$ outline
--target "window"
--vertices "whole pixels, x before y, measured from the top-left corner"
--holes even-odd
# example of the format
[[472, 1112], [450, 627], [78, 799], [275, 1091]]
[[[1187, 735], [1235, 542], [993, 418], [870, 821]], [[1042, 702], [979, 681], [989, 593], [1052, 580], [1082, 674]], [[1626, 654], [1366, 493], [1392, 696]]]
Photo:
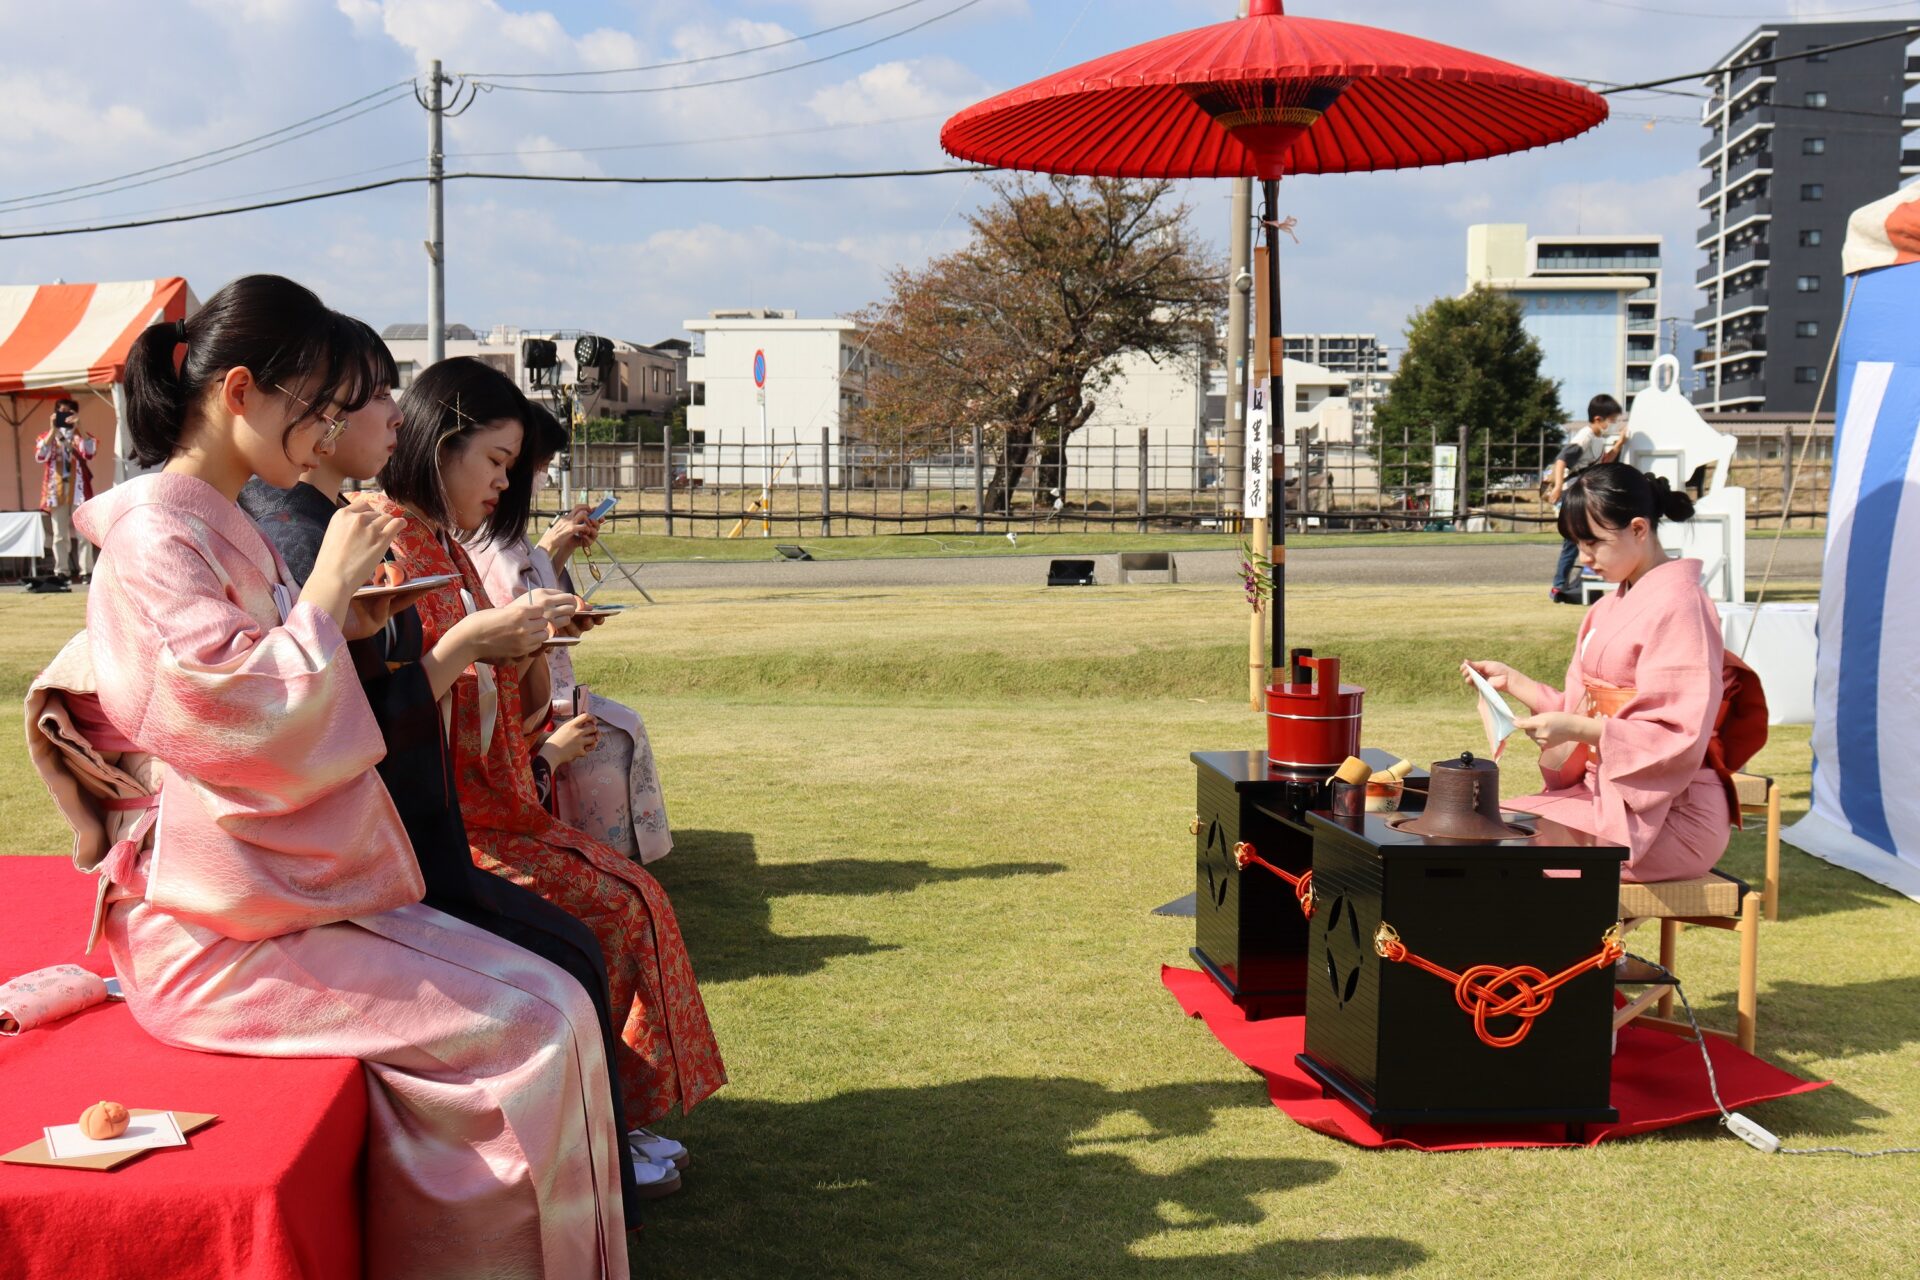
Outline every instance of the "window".
[[1824, 52], [1807, 54], [1806, 61], [1812, 63], [1826, 63], [1829, 59], [1829, 55]]
[[1826, 139], [1822, 137], [1808, 137], [1803, 139], [1802, 146], [1802, 155], [1819, 155], [1824, 154], [1826, 147]]
[[1802, 384], [1817, 383], [1820, 379], [1820, 369], [1816, 366], [1800, 366], [1795, 368], [1795, 382]]
[[1795, 336], [1801, 338], [1818, 338], [1820, 331], [1819, 321], [1798, 321], [1795, 328]]
[[1825, 108], [1828, 104], [1828, 94], [1824, 91], [1807, 91], [1804, 96], [1804, 105], [1809, 108], [1820, 109]]
[[1796, 278], [1796, 291], [1803, 293], [1812, 293], [1820, 291], [1821, 283], [1821, 277], [1817, 275], [1803, 275]]
[[1823, 234], [1821, 229], [1814, 228], [1812, 229], [1802, 229], [1799, 234], [1799, 243], [1801, 247], [1818, 247], [1822, 244]]
[[419, 372], [419, 362], [410, 360], [397, 362], [398, 386], [394, 389], [399, 390], [409, 387]]
[[1294, 407], [1297, 412], [1303, 412], [1310, 409], [1309, 392], [1305, 387], [1296, 388], [1296, 393]]
[[1803, 202], [1821, 201], [1824, 197], [1824, 185], [1819, 183], [1801, 184], [1800, 197]]

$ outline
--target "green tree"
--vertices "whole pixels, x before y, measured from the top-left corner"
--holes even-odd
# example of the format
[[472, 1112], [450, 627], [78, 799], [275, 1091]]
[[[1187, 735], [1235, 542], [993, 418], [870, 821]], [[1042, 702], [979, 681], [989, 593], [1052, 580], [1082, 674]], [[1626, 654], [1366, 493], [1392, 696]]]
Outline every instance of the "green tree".
[[1462, 426], [1469, 430], [1465, 467], [1470, 485], [1469, 501], [1480, 501], [1482, 475], [1512, 470], [1511, 461], [1524, 453], [1513, 446], [1542, 438], [1555, 439], [1565, 420], [1559, 400], [1559, 383], [1541, 376], [1542, 348], [1523, 327], [1520, 303], [1477, 284], [1465, 297], [1439, 298], [1409, 318], [1406, 353], [1374, 420], [1374, 444], [1386, 477], [1408, 476], [1416, 481], [1431, 475], [1432, 444], [1458, 443]]

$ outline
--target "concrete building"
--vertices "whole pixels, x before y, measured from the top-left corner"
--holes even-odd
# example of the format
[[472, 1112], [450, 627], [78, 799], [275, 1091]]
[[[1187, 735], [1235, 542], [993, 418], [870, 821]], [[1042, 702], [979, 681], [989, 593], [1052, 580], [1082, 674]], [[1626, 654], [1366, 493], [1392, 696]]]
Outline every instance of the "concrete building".
[[[1906, 92], [1920, 81], [1920, 61], [1899, 34], [1907, 22], [1774, 23], [1751, 32], [1726, 55], [1706, 82], [1712, 94], [1702, 111], [1708, 138], [1698, 154], [1709, 178], [1698, 194], [1707, 221], [1695, 234], [1707, 260], [1695, 277], [1706, 297], [1693, 318], [1704, 342], [1693, 362], [1698, 384], [1692, 398], [1704, 411], [1804, 413], [1811, 412], [1843, 309], [1842, 245], [1850, 212], [1891, 192], [1920, 170], [1920, 151], [1906, 149], [1908, 130], [1920, 126], [1920, 108], [1903, 103]], [[1878, 35], [1897, 37], [1789, 62], [1772, 59]]]
[[1647, 385], [1651, 364], [1658, 354], [1658, 322], [1661, 299], [1661, 237], [1657, 235], [1561, 235], [1528, 237], [1525, 224], [1480, 224], [1468, 228], [1467, 288], [1484, 285], [1521, 303], [1526, 328], [1539, 342], [1543, 351], [1542, 375], [1559, 382], [1562, 407], [1571, 415], [1580, 415], [1591, 397], [1605, 392], [1629, 406], [1633, 396]]
[[[664, 422], [680, 402], [683, 387], [685, 359], [676, 353], [614, 339], [614, 361], [611, 375], [577, 405], [578, 416], [625, 418], [644, 416]], [[523, 342], [531, 337], [554, 340], [561, 382], [577, 382], [573, 343], [583, 334], [574, 330], [547, 330], [500, 326], [481, 332], [459, 323], [447, 326], [445, 355], [473, 357], [507, 375], [523, 390], [550, 403], [550, 398], [535, 391], [523, 358]], [[381, 333], [399, 368], [401, 388], [408, 386], [428, 360], [428, 338], [425, 324], [394, 324]]]
[[1346, 393], [1353, 413], [1355, 438], [1362, 442], [1370, 442], [1374, 410], [1386, 399], [1391, 380], [1389, 351], [1374, 334], [1288, 334], [1282, 338], [1287, 359], [1348, 376]]
[[[836, 486], [861, 484], [858, 474], [840, 474], [842, 465], [856, 461], [858, 450], [841, 448], [858, 440], [857, 414], [865, 404], [867, 358], [854, 322], [836, 318], [802, 319], [795, 310], [723, 309], [684, 322], [684, 328], [702, 338], [702, 350], [687, 361], [686, 374], [692, 399], [688, 414], [691, 448], [688, 475], [707, 486], [760, 485], [768, 476], [780, 485], [820, 485], [822, 432], [831, 449], [833, 472], [826, 481]], [[754, 373], [756, 352], [765, 355], [764, 423]]]

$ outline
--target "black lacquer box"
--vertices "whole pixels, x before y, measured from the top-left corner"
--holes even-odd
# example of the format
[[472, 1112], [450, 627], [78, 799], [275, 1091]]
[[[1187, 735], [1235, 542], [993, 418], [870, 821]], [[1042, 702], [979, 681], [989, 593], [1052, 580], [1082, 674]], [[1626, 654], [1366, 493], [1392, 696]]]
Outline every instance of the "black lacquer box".
[[[1376, 932], [1387, 921], [1407, 950], [1458, 974], [1476, 965], [1531, 966], [1550, 976], [1596, 953], [1617, 917], [1619, 872], [1628, 852], [1532, 815], [1511, 815], [1532, 834], [1476, 843], [1428, 839], [1394, 829], [1404, 814], [1341, 818], [1314, 812], [1303, 823], [1311, 835], [1316, 911], [1308, 926], [1305, 1041], [1298, 1063], [1332, 1095], [1342, 1097], [1383, 1131], [1415, 1123], [1551, 1123], [1577, 1127], [1619, 1118], [1609, 1102], [1614, 984], [1611, 965], [1584, 971], [1557, 989], [1519, 1042], [1503, 1049], [1486, 1043], [1456, 999], [1455, 984], [1404, 961], [1392, 962], [1376, 954]], [[1489, 1034], [1509, 1037], [1521, 1022], [1510, 1017], [1488, 1020]]]

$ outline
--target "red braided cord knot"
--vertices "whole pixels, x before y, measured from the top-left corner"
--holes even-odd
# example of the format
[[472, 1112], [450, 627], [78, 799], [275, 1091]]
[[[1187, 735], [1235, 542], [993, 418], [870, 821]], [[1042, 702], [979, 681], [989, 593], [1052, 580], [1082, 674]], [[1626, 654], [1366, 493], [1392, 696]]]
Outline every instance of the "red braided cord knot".
[[[1551, 1006], [1553, 993], [1561, 986], [1588, 971], [1607, 968], [1625, 953], [1618, 923], [1607, 929], [1597, 954], [1577, 962], [1551, 977], [1535, 966], [1500, 967], [1493, 965], [1476, 965], [1459, 974], [1409, 951], [1391, 925], [1382, 921], [1374, 937], [1375, 953], [1390, 962], [1405, 962], [1453, 984], [1457, 1007], [1472, 1016], [1477, 1037], [1493, 1048], [1511, 1048], [1525, 1039], [1535, 1019]], [[1510, 1033], [1495, 1036], [1487, 1027], [1489, 1019], [1513, 1016], [1520, 1024]], [[1514, 994], [1502, 996], [1502, 990], [1512, 990]]]
[[1311, 919], [1314, 913], [1313, 873], [1311, 869], [1297, 875], [1284, 870], [1268, 862], [1258, 855], [1253, 845], [1247, 842], [1237, 842], [1232, 851], [1237, 866], [1243, 870], [1250, 864], [1258, 865], [1287, 882], [1294, 889], [1297, 901], [1304, 917]]

